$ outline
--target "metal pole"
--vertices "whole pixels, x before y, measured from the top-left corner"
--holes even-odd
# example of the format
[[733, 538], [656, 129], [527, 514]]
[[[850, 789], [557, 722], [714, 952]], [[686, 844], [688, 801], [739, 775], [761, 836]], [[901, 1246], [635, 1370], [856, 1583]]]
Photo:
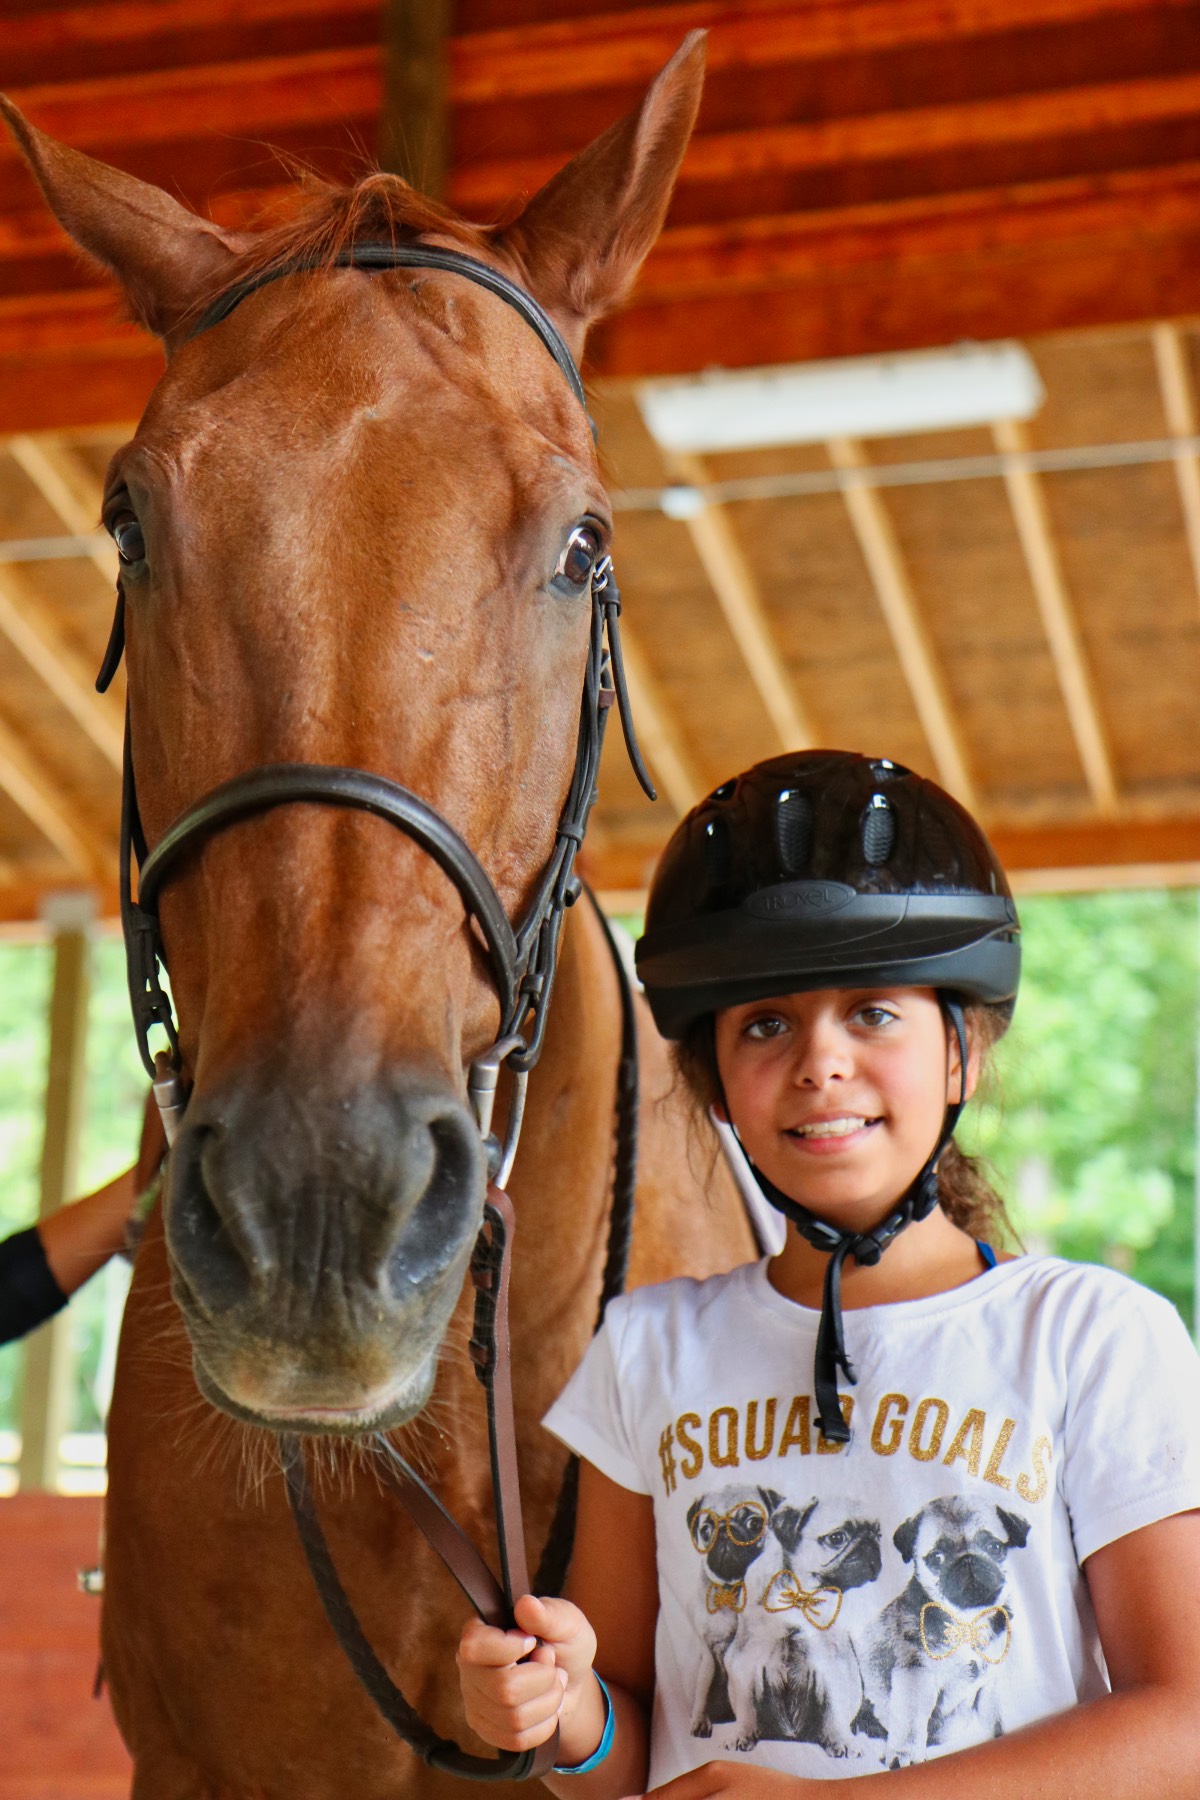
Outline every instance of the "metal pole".
[[[87, 1022], [90, 991], [90, 930], [95, 903], [89, 894], [65, 893], [48, 897], [41, 911], [54, 932], [55, 957], [39, 1210], [39, 1218], [57, 1209], [77, 1193], [79, 1151], [84, 1107]], [[20, 1488], [55, 1491], [58, 1479], [60, 1442], [69, 1421], [73, 1365], [67, 1317], [65, 1311], [32, 1334], [25, 1347], [21, 1423]]]

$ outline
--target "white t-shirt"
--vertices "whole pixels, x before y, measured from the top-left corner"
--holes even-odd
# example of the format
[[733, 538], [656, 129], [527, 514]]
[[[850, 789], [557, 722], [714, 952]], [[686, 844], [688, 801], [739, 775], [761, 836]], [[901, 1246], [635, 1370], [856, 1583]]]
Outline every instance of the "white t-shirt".
[[852, 1441], [831, 1446], [816, 1433], [812, 1375], [818, 1316], [772, 1289], [766, 1260], [702, 1282], [683, 1279], [636, 1291], [611, 1305], [605, 1326], [545, 1422], [557, 1436], [622, 1487], [654, 1496], [659, 1592], [650, 1784], [656, 1786], [712, 1758], [742, 1758], [796, 1774], [826, 1779], [927, 1760], [1055, 1713], [1107, 1691], [1104, 1664], [1081, 1562], [1109, 1542], [1200, 1503], [1200, 1360], [1170, 1304], [1113, 1271], [1046, 1258], [1019, 1258], [932, 1298], [847, 1311], [844, 1329], [858, 1384], [841, 1392]]

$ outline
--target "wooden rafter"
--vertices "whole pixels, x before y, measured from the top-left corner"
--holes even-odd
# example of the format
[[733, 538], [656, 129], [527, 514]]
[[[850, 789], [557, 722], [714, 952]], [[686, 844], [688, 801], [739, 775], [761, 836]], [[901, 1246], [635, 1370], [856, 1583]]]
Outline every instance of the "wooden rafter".
[[[382, 61], [377, 43], [346, 48], [113, 75], [12, 89], [8, 97], [39, 127], [84, 149], [108, 144], [118, 135], [123, 144], [158, 143], [223, 132], [240, 136], [282, 130], [300, 121], [308, 125], [377, 117], [382, 93]], [[17, 153], [7, 136], [0, 145], [0, 160], [15, 160]]]
[[339, 16], [346, 11], [345, 0], [231, 0], [167, 0], [91, 0], [86, 4], [66, 5], [13, 14], [5, 18], [5, 52], [11, 58], [54, 57], [65, 45], [81, 47], [93, 53], [104, 47], [143, 42], [154, 36], [185, 45], [207, 30], [227, 35], [232, 24], [244, 30], [275, 21], [290, 24]]
[[5, 447], [70, 533], [90, 540], [86, 554], [110, 587], [116, 583], [118, 559], [115, 547], [108, 539], [97, 536], [102, 496], [100, 484], [69, 447], [54, 439], [20, 434], [9, 438]]
[[[711, 74], [730, 68], [763, 68], [970, 38], [1034, 28], [1094, 23], [1099, 30], [1107, 17], [1149, 9], [1163, 0], [825, 0], [810, 4], [780, 4], [780, 0], [742, 0], [735, 13], [726, 0], [684, 0], [680, 4], [638, 7], [635, 12], [598, 13], [587, 20], [586, 54], [581, 54], [579, 18], [464, 35], [452, 44], [450, 86], [454, 104], [473, 104], [603, 86], [624, 86], [651, 79], [690, 29], [711, 29], [708, 64]], [[1166, 0], [1182, 8], [1188, 0]]]
[[75, 874], [87, 880], [97, 874], [105, 858], [101, 848], [77, 809], [37, 766], [17, 735], [8, 725], [0, 720], [0, 786], [17, 807], [61, 856]]
[[677, 723], [636, 637], [631, 633], [627, 620], [623, 620], [621, 635], [623, 658], [640, 743], [655, 778], [678, 815], [686, 813], [704, 795], [705, 787], [694, 765]]
[[946, 683], [921, 613], [881, 492], [854, 478], [868, 461], [859, 442], [845, 438], [830, 440], [828, 451], [833, 465], [847, 474], [842, 496], [942, 784], [972, 812], [979, 808], [966, 750], [954, 716]]
[[[812, 725], [796, 695], [769, 622], [757, 580], [741, 545], [726, 506], [706, 503], [684, 521], [698, 555], [765, 710], [785, 751], [810, 747], [816, 740]], [[712, 477], [702, 456], [678, 452], [669, 459], [672, 473], [682, 482], [702, 490]]]
[[1149, 240], [1194, 228], [1200, 204], [1200, 162], [1193, 160], [1160, 168], [1138, 169], [1091, 177], [1065, 177], [849, 206], [678, 227], [663, 235], [639, 283], [638, 297], [648, 301], [812, 279], [826, 270], [980, 255], [990, 249], [1010, 256], [1034, 253], [1044, 244], [1072, 243], [1084, 251], [1091, 241], [1125, 241], [1140, 222]]
[[[989, 825], [988, 836], [1015, 887], [1026, 891], [1099, 888], [1112, 885], [1200, 884], [1200, 815], [1148, 821], [1096, 820], [1088, 824], [1060, 824], [1044, 827]], [[604, 892], [634, 895], [644, 886], [648, 858], [645, 845], [623, 845], [617, 842], [589, 862], [589, 880]]]
[[1022, 460], [1030, 447], [1029, 433], [1022, 421], [998, 421], [993, 427], [994, 442], [1004, 459], [1003, 479], [1076, 746], [1094, 806], [1103, 814], [1117, 811], [1119, 799], [1111, 753], [1075, 613], [1054, 538], [1045, 499], [1043, 478]]
[[[763, 175], [797, 174], [864, 164], [894, 162], [919, 148], [921, 155], [965, 155], [988, 146], [1015, 146], [1189, 119], [1200, 109], [1200, 75], [1190, 72], [1176, 76], [1147, 78], [922, 107], [779, 126], [764, 126], [705, 134], [695, 139], [679, 174], [681, 188], [740, 181]], [[563, 158], [549, 154], [476, 162], [461, 170], [451, 185], [455, 203], [465, 210], [494, 208], [516, 193], [538, 189], [553, 173]]]
[[[1195, 396], [1182, 336], [1176, 325], [1162, 321], [1153, 328], [1153, 341], [1159, 386], [1169, 433], [1175, 438], [1185, 439], [1197, 435], [1198, 420]], [[1181, 445], [1175, 454], [1174, 465], [1194, 579], [1200, 596], [1200, 461], [1194, 451]]]
[[383, 13], [384, 90], [379, 132], [381, 166], [399, 174], [427, 194], [440, 197], [445, 189], [448, 151], [447, 88], [447, 42], [450, 26], [451, 0], [384, 0]]
[[[725, 0], [686, 0], [587, 17], [587, 52], [581, 56], [579, 17], [455, 36], [450, 47], [449, 87], [455, 105], [471, 105], [603, 87], [624, 87], [651, 79], [690, 28], [710, 28], [709, 67], [714, 73], [729, 68], [759, 69], [1035, 29], [1094, 24], [1100, 30], [1108, 18], [1176, 5], [1182, 12], [1189, 0], [830, 0], [786, 5], [779, 0], [742, 0], [735, 14]], [[67, 49], [93, 55], [118, 52], [121, 45], [161, 39], [181, 64], [194, 60], [193, 44], [210, 43], [217, 50], [232, 26], [247, 33], [271, 24], [290, 24], [301, 29], [346, 15], [343, 0], [207, 0], [96, 0], [95, 4], [46, 8], [5, 18], [5, 54], [14, 66], [32, 66]], [[374, 42], [353, 47], [363, 67], [380, 58]], [[226, 65], [214, 59], [201, 65], [218, 74]], [[364, 25], [370, 31], [370, 8], [363, 7]], [[134, 83], [136, 75], [109, 78]]]
[[22, 604], [18, 582], [12, 571], [0, 568], [0, 634], [72, 717], [115, 770], [122, 768], [123, 728], [118, 710], [95, 691], [93, 675], [79, 656], [46, 619], [38, 617], [27, 604]]

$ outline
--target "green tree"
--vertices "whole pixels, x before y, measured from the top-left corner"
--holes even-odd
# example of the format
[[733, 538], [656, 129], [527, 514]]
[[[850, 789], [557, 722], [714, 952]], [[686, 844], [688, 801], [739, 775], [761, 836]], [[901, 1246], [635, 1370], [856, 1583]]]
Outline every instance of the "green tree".
[[996, 1078], [990, 1097], [963, 1122], [969, 1147], [981, 1148], [994, 1164], [1018, 1229], [1029, 1242], [1077, 1259], [1110, 1262], [1168, 1295], [1189, 1320], [1192, 1316], [1198, 979], [1199, 899], [1191, 890], [1137, 890], [1075, 896], [1029, 897], [1021, 904], [1024, 970], [1014, 1027], [996, 1053]]
[[[48, 1048], [48, 1012], [54, 954], [48, 944], [0, 944], [0, 1237], [33, 1222], [37, 1217]], [[86, 1105], [80, 1153], [79, 1192], [89, 1191], [131, 1164], [136, 1154], [147, 1084], [133, 1040], [126, 983], [124, 949], [120, 939], [102, 935], [92, 944], [92, 988], [88, 1024]], [[115, 1263], [73, 1299], [68, 1317], [76, 1358], [72, 1430], [94, 1430], [100, 1426], [95, 1387], [112, 1306], [119, 1303], [124, 1284], [124, 1270]], [[16, 1344], [0, 1348], [0, 1429], [17, 1429], [23, 1348]]]

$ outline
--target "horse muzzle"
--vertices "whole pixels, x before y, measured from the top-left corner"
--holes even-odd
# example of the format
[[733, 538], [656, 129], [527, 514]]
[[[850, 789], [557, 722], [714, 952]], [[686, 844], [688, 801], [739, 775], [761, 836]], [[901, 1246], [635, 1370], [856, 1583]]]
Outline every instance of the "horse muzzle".
[[480, 1223], [486, 1187], [486, 1156], [472, 1113], [452, 1090], [435, 1082], [381, 1081], [342, 1097], [312, 1096], [283, 1081], [265, 1093], [233, 1079], [219, 1093], [194, 1092], [170, 1157], [165, 1218], [174, 1289], [191, 1338], [199, 1384], [210, 1400], [238, 1418], [291, 1430], [358, 1432], [402, 1423], [420, 1411], [431, 1392], [437, 1357]]

